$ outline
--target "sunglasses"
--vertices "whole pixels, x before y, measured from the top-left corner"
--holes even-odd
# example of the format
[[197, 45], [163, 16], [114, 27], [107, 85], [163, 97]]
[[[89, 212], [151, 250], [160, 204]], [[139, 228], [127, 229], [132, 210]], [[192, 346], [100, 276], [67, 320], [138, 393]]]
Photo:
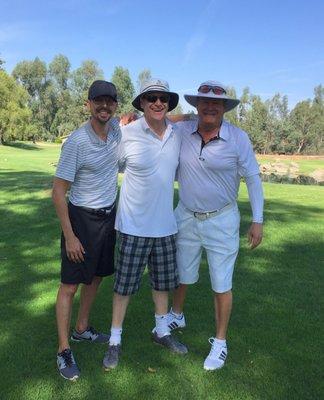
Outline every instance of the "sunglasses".
[[117, 101], [112, 98], [113, 97], [107, 96], [98, 96], [91, 100], [96, 106], [103, 105], [103, 104], [110, 105], [114, 104]]
[[219, 95], [226, 94], [226, 92], [223, 88], [216, 86], [203, 85], [199, 87], [198, 92], [203, 93], [209, 93], [211, 90], [215, 95]]
[[159, 100], [163, 103], [168, 103], [170, 98], [169, 95], [159, 95], [161, 96], [155, 95], [149, 95], [149, 94], [142, 97], [145, 99], [150, 103], [154, 103], [158, 100]]

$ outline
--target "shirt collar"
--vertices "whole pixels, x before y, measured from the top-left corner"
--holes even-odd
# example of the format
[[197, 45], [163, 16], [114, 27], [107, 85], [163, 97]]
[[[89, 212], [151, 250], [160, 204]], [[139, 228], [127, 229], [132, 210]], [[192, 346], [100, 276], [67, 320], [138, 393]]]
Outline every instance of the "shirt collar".
[[[224, 120], [223, 119], [219, 133], [219, 138], [224, 140], [227, 141], [229, 137], [228, 129], [227, 124], [228, 123]], [[194, 122], [192, 134], [196, 134], [198, 130], [198, 124], [199, 120], [198, 119], [195, 121]]]
[[[152, 130], [148, 124], [144, 116], [145, 115], [143, 115], [140, 120], [141, 122], [141, 126], [144, 131], [148, 133], [152, 133]], [[171, 121], [166, 118], [165, 117], [166, 127], [166, 133], [173, 130], [174, 126], [174, 125]], [[153, 133], [154, 135], [154, 132]]]
[[[89, 136], [91, 142], [97, 144], [106, 144], [106, 141], [102, 140], [96, 133], [93, 128], [89, 119], [85, 124], [85, 128]], [[108, 138], [106, 139], [109, 139], [109, 133], [112, 133], [113, 136], [119, 133], [118, 132], [119, 126], [118, 121], [116, 118], [112, 118], [109, 122], [107, 127], [108, 129]]]

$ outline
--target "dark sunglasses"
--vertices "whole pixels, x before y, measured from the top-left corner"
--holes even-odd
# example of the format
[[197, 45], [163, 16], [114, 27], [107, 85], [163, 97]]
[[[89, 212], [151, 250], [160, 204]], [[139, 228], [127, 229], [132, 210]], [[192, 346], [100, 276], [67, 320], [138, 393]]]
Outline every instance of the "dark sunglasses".
[[203, 93], [209, 93], [211, 90], [214, 94], [219, 95], [226, 94], [226, 92], [223, 88], [216, 86], [203, 85], [199, 87], [198, 92]]
[[95, 105], [101, 105], [105, 103], [106, 105], [110, 105], [116, 102], [116, 100], [109, 96], [98, 96], [91, 100]]
[[143, 96], [143, 98], [147, 100], [147, 101], [151, 103], [155, 103], [158, 99], [163, 103], [168, 103], [170, 98], [169, 95], [159, 95], [161, 96], [155, 95], [148, 95], [150, 94]]

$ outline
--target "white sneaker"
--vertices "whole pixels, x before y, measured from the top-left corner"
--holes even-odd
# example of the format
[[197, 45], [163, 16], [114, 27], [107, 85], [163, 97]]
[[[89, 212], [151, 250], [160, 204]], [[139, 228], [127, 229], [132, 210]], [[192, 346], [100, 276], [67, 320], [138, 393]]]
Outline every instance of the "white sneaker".
[[224, 366], [227, 355], [227, 347], [219, 344], [215, 341], [215, 338], [209, 338], [209, 342], [212, 346], [209, 354], [205, 360], [204, 363], [204, 369], [207, 370], [213, 370], [222, 368]]
[[[173, 313], [172, 310], [170, 310], [167, 315], [167, 319], [168, 327], [170, 330], [170, 331], [186, 327], [186, 324], [184, 315], [183, 313], [181, 318], [176, 317]], [[156, 330], [156, 327], [154, 327], [152, 331], [151, 330], [152, 334], [154, 334]]]
[[177, 329], [186, 327], [186, 324], [184, 315], [183, 313], [181, 318], [176, 317], [172, 311], [170, 310], [167, 315], [168, 325], [168, 326], [171, 331]]

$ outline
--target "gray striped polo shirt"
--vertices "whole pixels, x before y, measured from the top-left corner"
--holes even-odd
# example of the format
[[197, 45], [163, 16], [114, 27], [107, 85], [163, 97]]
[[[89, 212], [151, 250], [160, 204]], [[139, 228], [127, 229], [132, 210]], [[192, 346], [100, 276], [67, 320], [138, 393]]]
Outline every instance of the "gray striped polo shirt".
[[110, 121], [107, 141], [104, 141], [97, 136], [92, 127], [90, 121], [85, 124], [71, 134], [63, 145], [55, 176], [63, 179], [72, 183], [70, 190], [69, 199], [71, 203], [77, 206], [83, 206], [91, 208], [100, 208], [109, 206], [115, 201], [117, 193], [117, 185], [118, 163], [117, 151], [121, 136], [119, 125], [117, 120], [114, 118]]

